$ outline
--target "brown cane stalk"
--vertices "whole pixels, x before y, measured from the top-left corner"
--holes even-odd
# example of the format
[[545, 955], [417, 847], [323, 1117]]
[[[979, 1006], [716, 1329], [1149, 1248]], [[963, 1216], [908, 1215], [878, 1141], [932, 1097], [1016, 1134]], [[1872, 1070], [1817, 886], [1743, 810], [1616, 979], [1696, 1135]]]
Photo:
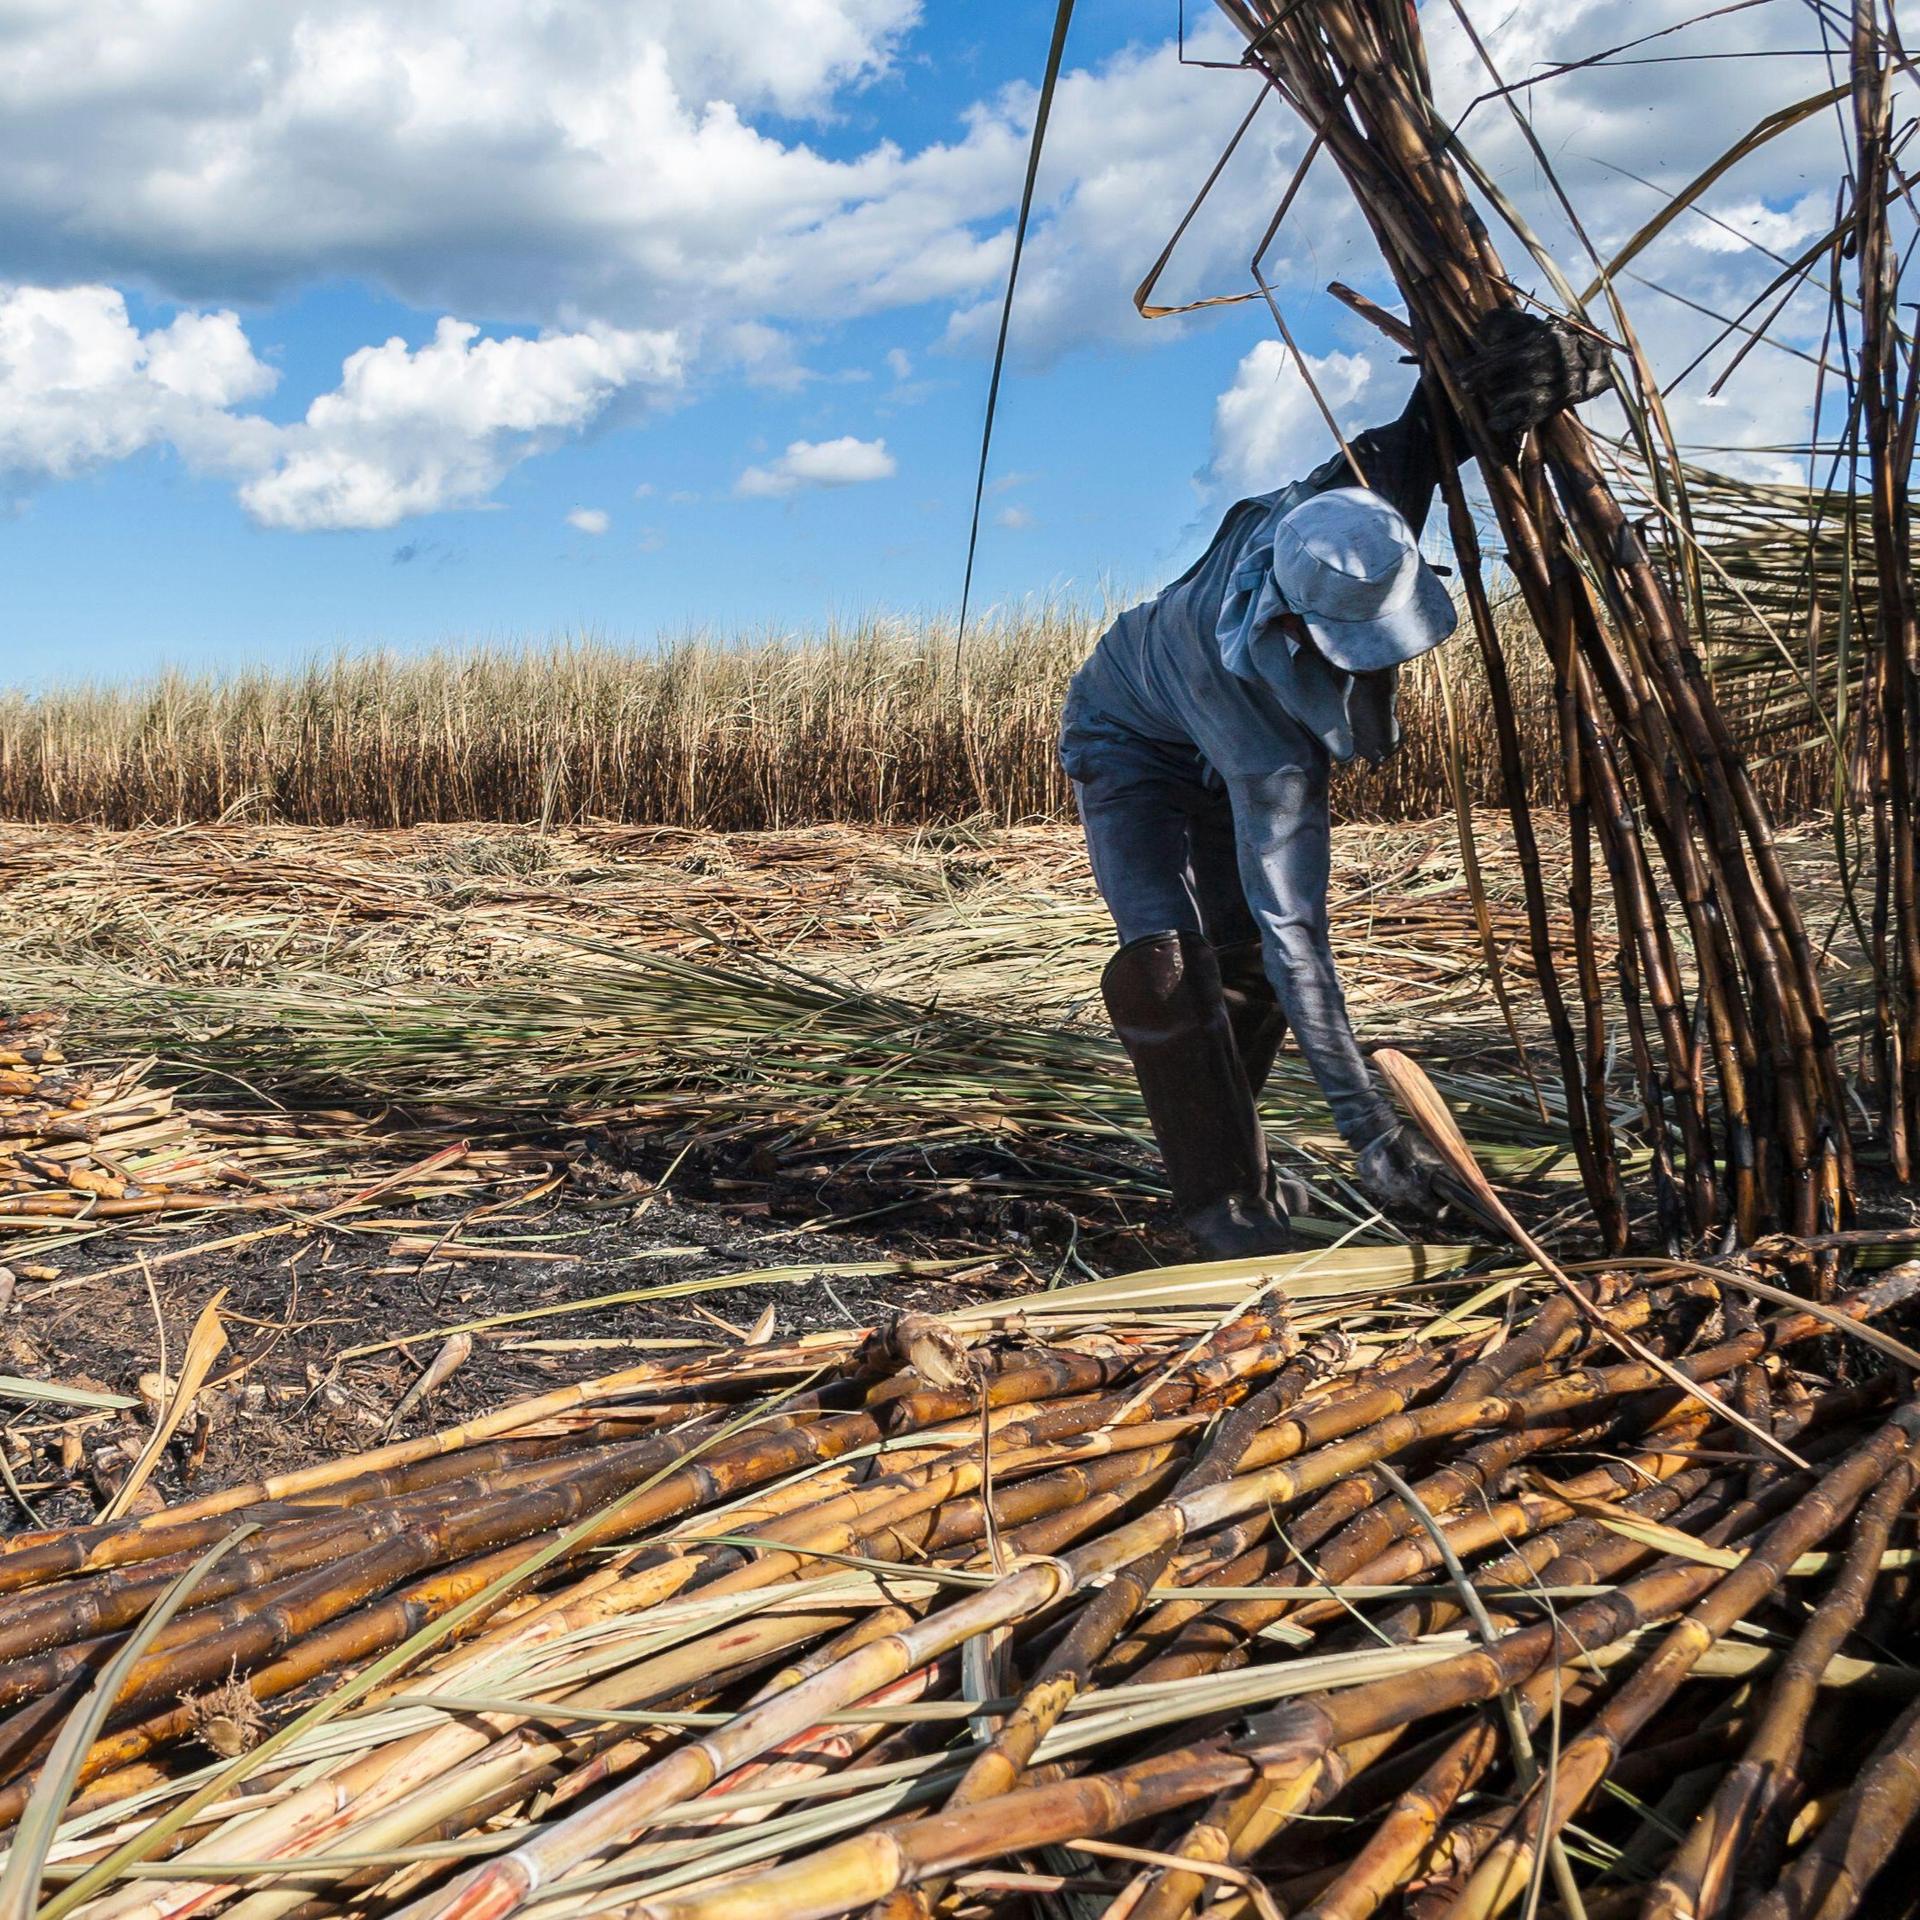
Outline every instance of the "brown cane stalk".
[[1822, 1602], [1809, 1619], [1769, 1691], [1765, 1712], [1744, 1751], [1645, 1898], [1646, 1920], [1711, 1920], [1726, 1909], [1743, 1850], [1754, 1830], [1798, 1796], [1796, 1769], [1822, 1673], [1864, 1614], [1894, 1524], [1915, 1482], [1911, 1459], [1899, 1461], [1861, 1511], [1841, 1567]]
[[1530, 1881], [1535, 1850], [1560, 1831], [1594, 1791], [1627, 1740], [1673, 1692], [1707, 1648], [1777, 1586], [1790, 1562], [1845, 1523], [1861, 1500], [1906, 1457], [1920, 1434], [1920, 1406], [1907, 1408], [1830, 1474], [1771, 1529], [1751, 1554], [1674, 1627], [1651, 1658], [1597, 1714], [1592, 1724], [1561, 1753], [1551, 1793], [1536, 1793], [1468, 1881], [1457, 1902], [1461, 1920], [1492, 1920], [1523, 1893]]

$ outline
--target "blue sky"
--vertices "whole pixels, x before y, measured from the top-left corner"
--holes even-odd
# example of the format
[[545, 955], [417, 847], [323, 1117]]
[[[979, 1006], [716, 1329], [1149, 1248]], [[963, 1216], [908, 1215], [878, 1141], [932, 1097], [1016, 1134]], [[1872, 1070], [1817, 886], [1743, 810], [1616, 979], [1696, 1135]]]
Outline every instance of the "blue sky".
[[[957, 598], [991, 335], [1052, 0], [551, 0], [77, 1], [0, 14], [0, 681], [135, 676], [163, 664], [283, 663], [329, 647], [798, 627], [868, 612], [949, 609]], [[1326, 451], [1326, 430], [1257, 302], [1189, 321], [1140, 322], [1130, 294], [1253, 94], [1248, 76], [1178, 65], [1174, 0], [1099, 0], [1075, 18], [997, 432], [977, 591], [984, 602], [1132, 592], [1176, 571], [1237, 491], [1280, 484]], [[1824, 82], [1812, 18], [1795, 0], [1770, 0], [1531, 94], [1536, 125], [1603, 247], [1762, 115]], [[1640, 263], [1661, 287], [1734, 309], [1823, 224], [1838, 149], [1832, 120], [1819, 117], [1733, 173]], [[1322, 168], [1276, 255], [1283, 297], [1322, 387], [1353, 425], [1398, 410], [1407, 373], [1322, 289], [1335, 275], [1380, 287], [1365, 229]], [[1163, 295], [1245, 288], [1245, 258], [1301, 149], [1298, 129], [1273, 101], [1170, 271]], [[1764, 348], [1717, 403], [1700, 376], [1675, 404], [1683, 436], [1757, 448], [1804, 434], [1810, 370]], [[1508, 78], [1684, 19], [1677, 5], [1475, 11]], [[1557, 247], [1578, 256], [1508, 115], [1481, 107], [1466, 134]], [[1663, 370], [1682, 366], [1714, 329], [1666, 293], [1630, 288], [1636, 321]], [[1441, 98], [1457, 112], [1483, 83], [1446, 10], [1426, 14]], [[1190, 0], [1196, 52], [1223, 58], [1238, 50], [1206, 0]], [[1785, 324], [1816, 345], [1822, 313], [1811, 298]]]

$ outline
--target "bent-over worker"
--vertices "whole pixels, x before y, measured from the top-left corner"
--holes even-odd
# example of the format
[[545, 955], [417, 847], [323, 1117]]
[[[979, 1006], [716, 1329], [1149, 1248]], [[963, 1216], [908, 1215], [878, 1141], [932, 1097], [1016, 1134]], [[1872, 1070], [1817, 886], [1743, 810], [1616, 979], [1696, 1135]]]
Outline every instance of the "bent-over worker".
[[[1349, 442], [1364, 488], [1341, 452], [1299, 482], [1234, 504], [1200, 560], [1153, 599], [1120, 615], [1075, 676], [1063, 712], [1060, 755], [1074, 786], [1093, 871], [1121, 942], [1102, 975], [1107, 1012], [1133, 1063], [1183, 1226], [1210, 1258], [1284, 1250], [1289, 1229], [1255, 1102], [1289, 1028], [1356, 1160], [1356, 1182], [1385, 1212], [1430, 1219], [1449, 1196], [1438, 1159], [1394, 1117], [1355, 1041], [1329, 940], [1329, 768], [1357, 756], [1378, 764], [1397, 746], [1396, 668], [1442, 641], [1457, 624], [1451, 596], [1417, 547], [1443, 458], [1424, 381], [1399, 418]], [[1605, 347], [1560, 326], [1509, 309], [1488, 317], [1461, 376], [1492, 431], [1514, 437], [1607, 384]]]

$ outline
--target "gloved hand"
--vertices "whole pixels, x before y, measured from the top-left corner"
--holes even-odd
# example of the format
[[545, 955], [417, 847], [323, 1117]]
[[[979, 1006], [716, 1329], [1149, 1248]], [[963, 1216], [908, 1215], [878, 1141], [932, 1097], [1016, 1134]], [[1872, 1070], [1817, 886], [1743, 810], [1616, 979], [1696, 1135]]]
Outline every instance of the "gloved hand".
[[1609, 348], [1591, 335], [1514, 308], [1499, 308], [1485, 316], [1478, 326], [1473, 348], [1460, 365], [1460, 374], [1493, 434], [1516, 437], [1558, 412], [1595, 397], [1609, 385]]
[[1438, 1221], [1460, 1202], [1459, 1183], [1431, 1147], [1409, 1127], [1396, 1127], [1360, 1149], [1353, 1171], [1357, 1187], [1387, 1218], [1403, 1221]]

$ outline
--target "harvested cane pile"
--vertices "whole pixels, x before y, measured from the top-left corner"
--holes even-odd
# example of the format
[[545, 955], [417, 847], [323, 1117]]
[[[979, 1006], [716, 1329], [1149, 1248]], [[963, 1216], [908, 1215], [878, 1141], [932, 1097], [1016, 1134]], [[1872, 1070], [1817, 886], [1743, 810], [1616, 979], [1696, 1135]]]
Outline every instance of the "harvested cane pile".
[[119, 1220], [179, 1211], [200, 1212], [229, 1206], [261, 1182], [228, 1154], [209, 1147], [167, 1089], [148, 1084], [144, 1062], [99, 1071], [71, 1069], [59, 1043], [65, 1019], [55, 1012], [0, 1016], [0, 1236], [12, 1231], [45, 1232], [50, 1223]]
[[383, 1218], [403, 1202], [419, 1205], [455, 1198], [509, 1200], [558, 1187], [567, 1168], [564, 1151], [537, 1145], [482, 1146], [443, 1137], [428, 1141], [362, 1113], [221, 1112], [182, 1105], [173, 1091], [153, 1082], [150, 1059], [76, 1066], [63, 1049], [68, 1017], [58, 1010], [0, 1015], [0, 1243], [10, 1264], [0, 1268], [0, 1312], [16, 1280], [60, 1282], [67, 1251], [115, 1235], [152, 1236], [202, 1224], [214, 1215], [265, 1216], [218, 1244], [234, 1246], [342, 1220], [362, 1231], [425, 1232], [434, 1259], [459, 1257], [458, 1244], [435, 1219]]
[[1526, 1272], [1369, 1290], [1296, 1257], [1283, 1277], [1297, 1320], [1271, 1311], [1272, 1272], [1226, 1316], [1178, 1311], [1221, 1275], [1169, 1276], [1156, 1312], [1115, 1281], [939, 1322], [910, 1315], [873, 1334], [630, 1369], [434, 1435], [122, 1523], [21, 1538], [0, 1551], [0, 1815], [11, 1828], [0, 1913], [147, 1920], [190, 1913], [493, 1917], [523, 1910], [709, 1920], [1026, 1913], [1045, 1894], [1076, 1914], [1496, 1915], [1538, 1896], [1540, 1913], [1839, 1915], [1855, 1910], [1920, 1813], [1910, 1497], [1920, 1470], [1919, 1358], [1875, 1325], [1920, 1290], [1920, 1263], [1813, 1307], [1778, 1291], [1807, 1256], [1787, 1246], [1734, 1270], [1650, 1265], [1543, 1298]]

